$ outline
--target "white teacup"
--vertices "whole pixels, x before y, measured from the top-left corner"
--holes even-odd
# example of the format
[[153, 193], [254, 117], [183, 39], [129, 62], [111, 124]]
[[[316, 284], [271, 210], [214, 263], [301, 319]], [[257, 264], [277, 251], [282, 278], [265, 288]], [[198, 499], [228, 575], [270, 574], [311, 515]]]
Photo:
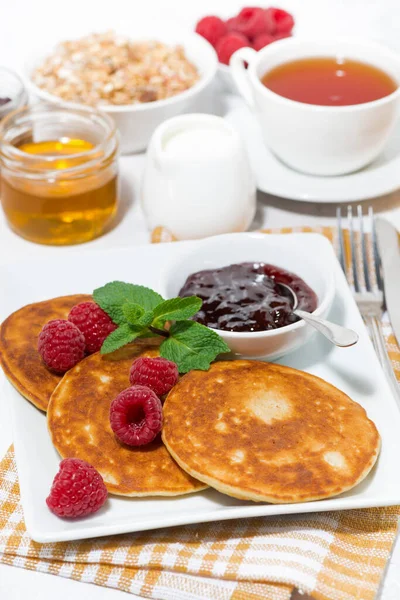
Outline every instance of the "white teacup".
[[[350, 59], [370, 64], [383, 70], [400, 85], [400, 56], [386, 48], [372, 42], [352, 41], [340, 39], [332, 40], [307, 40], [299, 38], [290, 38], [272, 43], [257, 53], [250, 48], [242, 48], [233, 55], [230, 62], [233, 77], [240, 92], [256, 115], [265, 143], [281, 160], [294, 169], [315, 175], [335, 176], [353, 172], [365, 166], [375, 159], [383, 149], [391, 133], [398, 114], [400, 88], [389, 95], [378, 100], [362, 104], [346, 106], [321, 106], [302, 103], [285, 98], [268, 89], [260, 82], [264, 74], [280, 64], [303, 58], [314, 57], [334, 57]], [[244, 62], [249, 63], [246, 70]]]
[[253, 219], [256, 207], [256, 191], [254, 179], [242, 140], [236, 130], [224, 118], [203, 114], [190, 114], [169, 119], [157, 128], [152, 137], [147, 153], [145, 170], [142, 185], [142, 206], [150, 229], [161, 226], [169, 230], [178, 240], [187, 239], [196, 239], [223, 233], [246, 231]]

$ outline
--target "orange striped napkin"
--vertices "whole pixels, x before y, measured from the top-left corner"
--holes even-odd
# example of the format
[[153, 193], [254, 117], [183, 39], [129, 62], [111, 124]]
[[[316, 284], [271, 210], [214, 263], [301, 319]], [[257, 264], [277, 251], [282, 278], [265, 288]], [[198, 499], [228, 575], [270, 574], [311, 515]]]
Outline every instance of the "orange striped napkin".
[[[33, 542], [27, 534], [24, 523], [13, 451], [11, 447], [0, 464], [0, 562], [7, 564], [130, 592], [149, 598], [164, 600], [289, 600], [295, 587], [311, 594], [318, 600], [374, 600], [396, 536], [400, 507], [384, 508], [248, 519], [163, 529], [69, 543], [41, 544]], [[400, 353], [386, 320], [384, 324], [389, 349], [397, 375], [400, 380]], [[324, 234], [331, 236], [331, 231], [324, 230]]]

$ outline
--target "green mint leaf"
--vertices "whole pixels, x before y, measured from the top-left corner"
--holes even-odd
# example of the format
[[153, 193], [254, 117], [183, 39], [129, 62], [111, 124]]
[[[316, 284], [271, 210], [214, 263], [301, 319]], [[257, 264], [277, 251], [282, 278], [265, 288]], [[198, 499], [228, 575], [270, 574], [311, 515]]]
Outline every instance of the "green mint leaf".
[[182, 321], [173, 324], [169, 331], [170, 337], [163, 342], [160, 347], [160, 355], [176, 363], [180, 373], [185, 373], [193, 369], [206, 370], [209, 368], [210, 364], [219, 354], [229, 352], [229, 348], [219, 335], [214, 331], [194, 321]]
[[180, 298], [180, 297], [167, 300], [159, 304], [154, 310], [154, 322], [155, 326], [163, 324], [167, 321], [181, 321], [189, 318], [196, 314], [200, 309], [203, 301], [197, 296], [188, 297]]
[[147, 311], [152, 310], [159, 304], [164, 301], [161, 295], [157, 293], [151, 289], [144, 286], [131, 284], [124, 284], [128, 286], [132, 295], [131, 301], [135, 302], [141, 306]]
[[[148, 327], [152, 322], [154, 318], [154, 311], [150, 310], [152, 311], [145, 311], [142, 316], [138, 319], [137, 324], [138, 325], [142, 327]], [[154, 335], [149, 332], [147, 337], [150, 337]]]
[[111, 333], [108, 336], [103, 343], [100, 352], [102, 354], [107, 354], [115, 351], [129, 343], [133, 341], [143, 332], [143, 328], [139, 327], [126, 323], [124, 323]]
[[140, 327], [145, 328], [149, 326], [152, 322], [154, 318], [154, 311], [145, 311], [140, 305], [133, 303], [127, 303], [122, 306], [122, 311], [126, 321], [131, 324]]
[[154, 309], [159, 304], [164, 300], [159, 294], [144, 286], [131, 284], [118, 281], [114, 281], [94, 290], [93, 296], [94, 300], [110, 317], [116, 324], [121, 325], [126, 322], [122, 308], [125, 303], [133, 303], [137, 304], [147, 311]]
[[145, 312], [144, 308], [139, 305], [139, 304], [127, 302], [122, 307], [122, 311], [126, 321], [132, 324], [137, 324], [138, 320], [142, 317]]

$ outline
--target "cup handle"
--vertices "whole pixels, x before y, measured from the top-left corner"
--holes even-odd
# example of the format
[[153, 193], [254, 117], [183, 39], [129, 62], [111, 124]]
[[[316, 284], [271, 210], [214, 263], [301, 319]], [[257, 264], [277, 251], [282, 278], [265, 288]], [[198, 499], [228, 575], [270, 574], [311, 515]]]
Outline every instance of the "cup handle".
[[257, 54], [256, 50], [246, 47], [238, 50], [231, 56], [230, 62], [231, 74], [240, 93], [248, 105], [252, 108], [254, 108], [254, 101], [252, 91], [249, 83], [247, 71], [244, 64], [245, 60], [249, 65]]

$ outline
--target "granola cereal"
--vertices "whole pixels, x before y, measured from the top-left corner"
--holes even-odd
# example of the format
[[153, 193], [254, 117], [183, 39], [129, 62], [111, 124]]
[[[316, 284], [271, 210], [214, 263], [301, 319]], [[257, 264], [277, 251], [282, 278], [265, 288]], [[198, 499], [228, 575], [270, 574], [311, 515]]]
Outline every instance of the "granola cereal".
[[158, 41], [132, 42], [111, 32], [94, 33], [80, 39], [61, 43], [52, 55], [46, 58], [41, 66], [34, 71], [33, 82], [42, 89], [67, 101], [99, 106], [104, 105], [122, 105], [153, 102], [174, 96], [192, 87], [199, 79], [197, 68], [188, 60], [181, 46], [169, 46]]

